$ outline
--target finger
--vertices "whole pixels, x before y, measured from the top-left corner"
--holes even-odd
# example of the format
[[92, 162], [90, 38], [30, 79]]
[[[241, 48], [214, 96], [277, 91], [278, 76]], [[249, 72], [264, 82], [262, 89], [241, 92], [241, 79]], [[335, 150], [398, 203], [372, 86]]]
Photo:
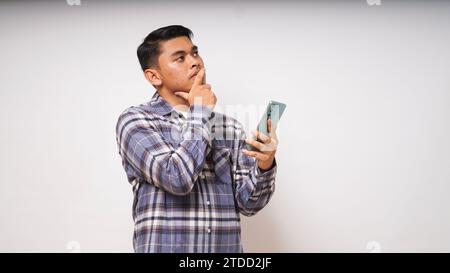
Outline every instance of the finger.
[[206, 80], [205, 74], [205, 70], [203, 67], [198, 73], [196, 76], [195, 81], [194, 79], [194, 84], [192, 85], [200, 85], [205, 84]]
[[251, 139], [246, 139], [245, 142], [250, 145], [256, 148], [258, 151], [263, 152], [273, 152], [275, 151], [277, 146], [277, 142], [273, 140], [270, 141], [270, 143], [264, 144], [255, 140]]
[[268, 128], [269, 136], [273, 138], [276, 138], [275, 132], [276, 128], [273, 127], [273, 124], [272, 119], [268, 119]]
[[189, 93], [183, 92], [175, 92], [174, 94], [178, 96], [184, 98], [182, 99], [188, 100]]
[[252, 134], [256, 136], [256, 138], [261, 140], [262, 142], [268, 144], [266, 143], [270, 143], [271, 140], [269, 136], [266, 135], [259, 131], [252, 131]]
[[242, 149], [242, 151], [245, 155], [256, 158], [257, 159], [261, 161], [265, 161], [269, 159], [269, 155], [264, 154], [260, 152], [253, 151], [249, 151], [245, 149]]
[[262, 151], [264, 147], [263, 148], [263, 144], [255, 140], [251, 139], [245, 139], [245, 142], [250, 145], [261, 151]]
[[273, 130], [270, 135], [270, 136], [272, 139], [272, 141], [278, 141], [278, 138], [275, 130]]
[[203, 67], [203, 73], [202, 82], [200, 83], [205, 84], [206, 84], [206, 71]]
[[268, 129], [270, 137], [276, 140], [278, 139], [276, 133], [276, 128], [273, 127], [273, 124], [272, 119], [269, 119], [268, 122]]

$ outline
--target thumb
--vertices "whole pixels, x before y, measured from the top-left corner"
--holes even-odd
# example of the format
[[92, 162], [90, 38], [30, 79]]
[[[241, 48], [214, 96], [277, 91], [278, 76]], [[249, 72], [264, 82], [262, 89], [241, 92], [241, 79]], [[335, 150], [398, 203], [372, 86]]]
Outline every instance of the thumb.
[[174, 93], [177, 97], [178, 96], [186, 100], [188, 100], [189, 93], [183, 92], [176, 92]]

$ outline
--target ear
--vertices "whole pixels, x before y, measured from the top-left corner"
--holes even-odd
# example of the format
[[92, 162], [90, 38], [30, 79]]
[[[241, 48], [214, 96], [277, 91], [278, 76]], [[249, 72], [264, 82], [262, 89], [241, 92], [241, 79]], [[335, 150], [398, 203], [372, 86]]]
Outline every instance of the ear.
[[157, 70], [149, 68], [144, 71], [144, 75], [147, 80], [154, 86], [158, 86], [162, 85], [162, 79], [160, 74]]

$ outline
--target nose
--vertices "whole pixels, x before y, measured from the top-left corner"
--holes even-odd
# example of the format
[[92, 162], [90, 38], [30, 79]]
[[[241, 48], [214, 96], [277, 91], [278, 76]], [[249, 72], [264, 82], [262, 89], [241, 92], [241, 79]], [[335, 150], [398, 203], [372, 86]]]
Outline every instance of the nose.
[[190, 69], [198, 68], [196, 69], [201, 69], [202, 65], [202, 61], [200, 57], [196, 57], [190, 56], [191, 63], [190, 67], [192, 68]]

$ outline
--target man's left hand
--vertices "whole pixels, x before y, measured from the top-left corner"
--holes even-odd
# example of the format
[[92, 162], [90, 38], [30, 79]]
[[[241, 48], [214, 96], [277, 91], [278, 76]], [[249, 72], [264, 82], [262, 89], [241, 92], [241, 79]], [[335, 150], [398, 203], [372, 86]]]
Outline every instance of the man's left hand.
[[257, 140], [249, 139], [249, 138], [245, 140], [246, 143], [256, 148], [258, 151], [249, 151], [243, 148], [242, 151], [245, 155], [256, 158], [257, 162], [259, 168], [263, 171], [270, 169], [273, 164], [278, 143], [278, 139], [274, 129], [272, 127], [272, 121], [270, 118], [268, 121], [268, 129], [269, 135], [266, 135], [261, 132], [257, 131], [252, 131], [252, 134], [255, 135]]

